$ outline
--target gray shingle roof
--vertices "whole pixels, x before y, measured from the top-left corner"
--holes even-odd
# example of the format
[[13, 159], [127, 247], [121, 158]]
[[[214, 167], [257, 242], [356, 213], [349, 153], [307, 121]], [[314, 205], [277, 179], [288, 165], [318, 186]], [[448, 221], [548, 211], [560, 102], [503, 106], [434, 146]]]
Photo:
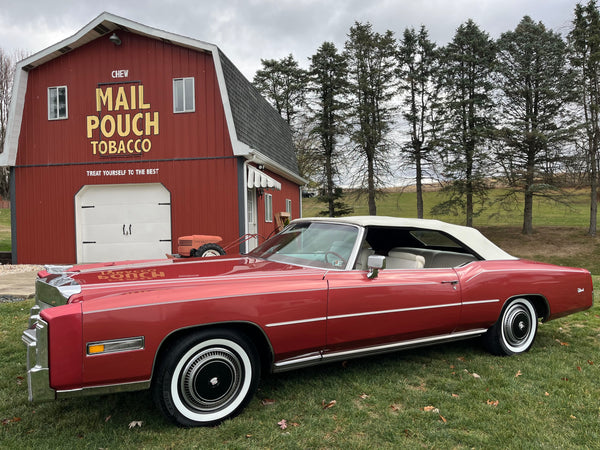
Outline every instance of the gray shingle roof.
[[293, 173], [299, 175], [297, 162], [291, 132], [287, 123], [233, 64], [219, 48], [219, 54], [238, 140], [257, 150]]

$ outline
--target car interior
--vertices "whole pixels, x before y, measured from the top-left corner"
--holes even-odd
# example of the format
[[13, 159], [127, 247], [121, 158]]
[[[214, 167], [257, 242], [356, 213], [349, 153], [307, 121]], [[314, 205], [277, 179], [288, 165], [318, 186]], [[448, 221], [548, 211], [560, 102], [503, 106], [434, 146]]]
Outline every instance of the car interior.
[[368, 228], [355, 264], [355, 270], [368, 270], [368, 257], [375, 254], [386, 256], [386, 268], [391, 269], [451, 268], [460, 266], [473, 261], [481, 259], [463, 245], [441, 231], [405, 228], [375, 227]]

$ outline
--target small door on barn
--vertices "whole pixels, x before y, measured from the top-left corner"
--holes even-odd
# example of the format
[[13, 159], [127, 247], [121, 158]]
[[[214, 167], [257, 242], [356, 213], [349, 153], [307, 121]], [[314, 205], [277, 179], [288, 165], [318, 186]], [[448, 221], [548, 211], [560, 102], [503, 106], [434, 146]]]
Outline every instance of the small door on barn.
[[172, 252], [171, 241], [171, 204], [170, 193], [161, 183], [145, 184], [93, 185], [84, 186], [75, 197], [76, 215], [77, 259], [79, 263], [117, 261], [121, 260], [165, 258], [165, 254]]
[[256, 237], [258, 232], [257, 215], [256, 193], [256, 189], [247, 189], [247, 233], [252, 236], [247, 241], [246, 247], [247, 251], [251, 251], [258, 246], [258, 238]]

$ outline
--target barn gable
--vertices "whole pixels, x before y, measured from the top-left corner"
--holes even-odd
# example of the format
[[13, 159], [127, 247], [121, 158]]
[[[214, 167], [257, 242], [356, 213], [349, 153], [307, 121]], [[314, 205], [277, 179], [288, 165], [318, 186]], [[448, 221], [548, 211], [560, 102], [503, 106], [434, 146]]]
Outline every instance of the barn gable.
[[[220, 235], [225, 243], [250, 242], [230, 247], [229, 252], [246, 251], [277, 230], [282, 218], [301, 216], [301, 179], [288, 125], [232, 63], [215, 45], [156, 29], [104, 12], [74, 35], [18, 63], [6, 139], [0, 165], [11, 167], [11, 206], [13, 263], [67, 263], [160, 257], [177, 250], [177, 237], [195, 234]], [[245, 234], [252, 234], [250, 241], [245, 241]]]
[[210, 53], [213, 58], [234, 154], [250, 158], [259, 163], [270, 163], [275, 171], [285, 177], [300, 184], [306, 182], [299, 175], [291, 134], [287, 124], [258, 92], [216, 45], [149, 27], [109, 13], [103, 12], [74, 35], [20, 62], [17, 67], [10, 112], [11, 120], [8, 127], [4, 150], [0, 155], [0, 166], [14, 166], [16, 161], [21, 123], [27, 85], [27, 73], [32, 69], [64, 55], [100, 37], [120, 31], [125, 31], [199, 51]]

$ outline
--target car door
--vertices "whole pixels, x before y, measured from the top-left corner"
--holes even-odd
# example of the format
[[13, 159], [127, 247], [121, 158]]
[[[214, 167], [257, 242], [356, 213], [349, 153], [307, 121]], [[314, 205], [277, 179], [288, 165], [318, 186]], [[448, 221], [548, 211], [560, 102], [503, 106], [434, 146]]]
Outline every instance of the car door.
[[369, 279], [365, 270], [343, 271], [330, 271], [326, 276], [329, 288], [327, 322], [327, 345], [325, 353], [369, 346], [374, 346], [396, 342], [446, 334], [452, 332], [458, 324], [461, 310], [460, 288], [456, 272], [452, 269], [382, 269], [376, 278]]

